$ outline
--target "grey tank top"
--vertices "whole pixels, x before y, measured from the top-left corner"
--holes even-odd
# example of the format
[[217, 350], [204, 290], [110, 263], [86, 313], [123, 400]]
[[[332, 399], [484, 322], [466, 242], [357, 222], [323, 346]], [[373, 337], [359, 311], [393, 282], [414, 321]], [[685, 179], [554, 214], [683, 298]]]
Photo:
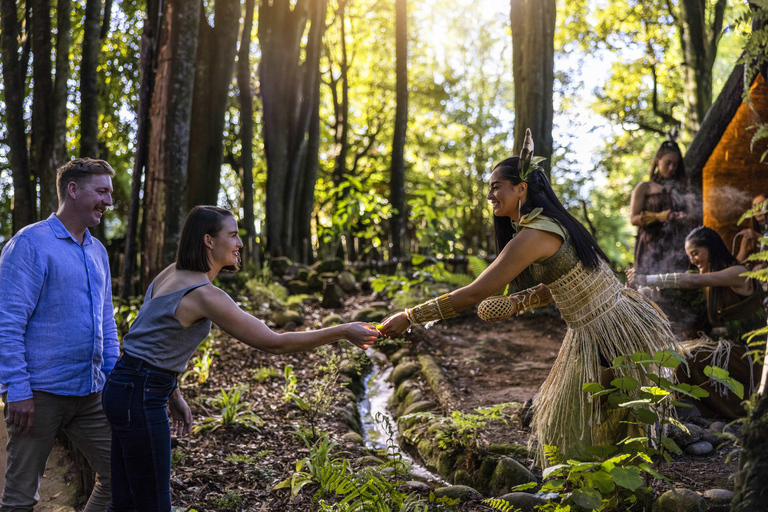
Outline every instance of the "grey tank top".
[[140, 359], [156, 367], [176, 372], [183, 371], [190, 357], [209, 333], [212, 325], [211, 319], [203, 318], [185, 328], [173, 315], [180, 301], [186, 294], [199, 287], [209, 283], [209, 281], [204, 282], [167, 294], [152, 298], [154, 280], [148, 288], [143, 305], [123, 341], [123, 351], [129, 355]]

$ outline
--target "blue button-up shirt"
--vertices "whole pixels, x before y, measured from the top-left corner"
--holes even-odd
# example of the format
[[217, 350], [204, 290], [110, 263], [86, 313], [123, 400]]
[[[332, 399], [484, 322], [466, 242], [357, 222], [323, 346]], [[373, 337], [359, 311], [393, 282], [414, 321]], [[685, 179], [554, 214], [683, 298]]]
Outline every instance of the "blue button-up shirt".
[[82, 247], [75, 239], [53, 213], [48, 219], [23, 228], [5, 246], [0, 257], [0, 393], [8, 393], [8, 402], [32, 398], [32, 390], [72, 396], [84, 396], [102, 389], [106, 376], [116, 363], [119, 347], [112, 305], [111, 283], [107, 253], [103, 245], [86, 230]]

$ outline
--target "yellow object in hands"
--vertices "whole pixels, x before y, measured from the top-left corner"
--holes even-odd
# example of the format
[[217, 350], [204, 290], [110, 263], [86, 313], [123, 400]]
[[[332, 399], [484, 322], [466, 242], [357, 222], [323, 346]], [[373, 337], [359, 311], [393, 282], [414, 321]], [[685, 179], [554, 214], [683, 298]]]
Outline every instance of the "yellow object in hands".
[[502, 318], [507, 318], [516, 312], [516, 302], [506, 295], [501, 296], [496, 296], [483, 300], [478, 306], [478, 316], [485, 321], [490, 321]]

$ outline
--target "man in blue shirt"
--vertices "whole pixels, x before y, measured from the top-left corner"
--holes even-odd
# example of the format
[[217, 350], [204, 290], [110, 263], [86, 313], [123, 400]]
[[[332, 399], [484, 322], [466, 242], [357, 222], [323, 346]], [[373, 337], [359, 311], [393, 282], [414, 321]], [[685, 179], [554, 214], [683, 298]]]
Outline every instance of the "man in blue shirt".
[[107, 511], [110, 497], [110, 458], [111, 432], [101, 406], [101, 392], [106, 376], [117, 362], [119, 345], [112, 307], [111, 283], [107, 253], [103, 245], [89, 233], [88, 228], [99, 224], [104, 213], [112, 204], [112, 168], [104, 161], [85, 158], [68, 162], [57, 171], [58, 210], [47, 219], [23, 228], [6, 245], [0, 257], [0, 385], [8, 430], [7, 465], [0, 512], [32, 511], [39, 498], [37, 491], [56, 435], [61, 429], [84, 454], [97, 474], [97, 482], [85, 510], [90, 512]]

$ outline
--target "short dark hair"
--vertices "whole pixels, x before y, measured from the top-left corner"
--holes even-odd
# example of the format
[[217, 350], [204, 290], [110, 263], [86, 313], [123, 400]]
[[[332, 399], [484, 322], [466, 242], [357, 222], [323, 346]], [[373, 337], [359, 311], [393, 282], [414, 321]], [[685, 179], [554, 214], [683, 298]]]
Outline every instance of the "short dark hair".
[[[181, 270], [187, 270], [206, 273], [211, 269], [204, 242], [205, 234], [213, 236], [221, 230], [225, 220], [229, 217], [235, 217], [230, 211], [216, 206], [200, 205], [191, 209], [186, 218], [183, 226], [176, 258], [176, 269]], [[236, 270], [236, 267], [225, 267], [224, 270]]]
[[74, 182], [81, 185], [83, 179], [96, 175], [107, 175], [111, 178], [115, 178], [115, 172], [112, 168], [106, 161], [102, 160], [87, 158], [77, 158], [66, 163], [57, 169], [57, 176], [56, 183], [59, 202], [63, 201], [67, 193], [67, 187], [70, 182]]

